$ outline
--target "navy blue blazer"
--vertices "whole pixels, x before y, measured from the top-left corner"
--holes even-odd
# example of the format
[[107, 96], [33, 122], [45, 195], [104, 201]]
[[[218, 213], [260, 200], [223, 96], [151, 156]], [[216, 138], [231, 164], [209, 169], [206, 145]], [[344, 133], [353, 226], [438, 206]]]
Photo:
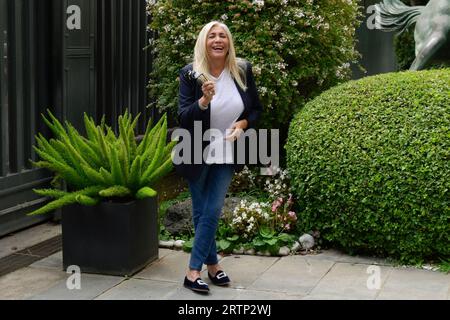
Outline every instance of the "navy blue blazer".
[[[187, 76], [187, 73], [193, 69], [193, 65], [190, 64], [181, 69], [179, 76], [180, 83], [179, 94], [178, 119], [181, 128], [188, 130], [191, 136], [191, 163], [174, 165], [177, 173], [189, 180], [194, 180], [200, 175], [202, 168], [206, 165], [203, 160], [203, 153], [201, 157], [202, 159], [202, 164], [194, 164], [194, 145], [193, 141], [194, 133], [194, 121], [202, 121], [202, 136], [210, 127], [211, 109], [210, 104], [206, 110], [200, 109], [198, 102], [203, 95], [200, 84], [195, 80]], [[234, 81], [243, 101], [244, 106], [244, 110], [237, 121], [245, 119], [248, 121], [248, 129], [255, 128], [262, 112], [262, 108], [255, 83], [251, 64], [246, 61], [246, 82], [247, 90], [244, 92], [236, 82]], [[235, 171], [238, 172], [242, 170], [245, 164], [237, 164], [235, 154]], [[202, 143], [202, 152], [209, 145], [209, 141]], [[237, 150], [237, 142], [235, 142], [235, 150]]]

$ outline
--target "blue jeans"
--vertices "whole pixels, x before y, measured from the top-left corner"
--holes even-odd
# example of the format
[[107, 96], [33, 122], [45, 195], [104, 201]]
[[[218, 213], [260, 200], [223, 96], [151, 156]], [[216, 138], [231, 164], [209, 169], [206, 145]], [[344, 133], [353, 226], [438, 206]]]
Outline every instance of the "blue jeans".
[[195, 232], [195, 236], [189, 265], [190, 269], [201, 271], [203, 264], [210, 265], [218, 264], [216, 242], [215, 238], [219, 221], [227, 191], [234, 174], [234, 165], [226, 164], [213, 164], [209, 165], [205, 165], [198, 179], [194, 181], [188, 181], [190, 191], [192, 196], [193, 212], [193, 223]]

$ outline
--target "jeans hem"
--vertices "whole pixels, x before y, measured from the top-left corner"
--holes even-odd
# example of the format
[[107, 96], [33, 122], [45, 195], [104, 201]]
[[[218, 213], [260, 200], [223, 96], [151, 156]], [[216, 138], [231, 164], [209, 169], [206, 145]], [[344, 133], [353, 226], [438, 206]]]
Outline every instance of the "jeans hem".
[[192, 270], [200, 272], [202, 271], [202, 268], [199, 269], [195, 267], [189, 266], [189, 269]]

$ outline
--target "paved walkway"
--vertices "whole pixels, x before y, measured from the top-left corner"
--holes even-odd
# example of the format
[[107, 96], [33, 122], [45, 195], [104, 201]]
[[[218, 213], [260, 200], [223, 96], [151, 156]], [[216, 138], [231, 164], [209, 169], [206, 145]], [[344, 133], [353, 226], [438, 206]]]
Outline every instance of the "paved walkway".
[[[208, 296], [198, 295], [181, 286], [189, 256], [185, 252], [160, 249], [159, 259], [131, 278], [86, 274], [81, 275], [81, 290], [68, 290], [66, 283], [70, 275], [62, 270], [62, 251], [0, 278], [0, 299], [58, 299], [144, 300], [148, 299], [189, 300], [260, 300], [347, 299], [380, 299], [431, 299], [450, 300], [450, 275], [436, 271], [392, 266], [380, 259], [348, 256], [332, 249], [315, 255], [300, 255], [284, 257], [268, 257], [241, 255], [232, 255], [220, 258], [222, 265], [233, 280], [231, 288], [222, 288], [211, 285], [211, 292]], [[0, 239], [0, 253], [7, 254], [12, 249], [16, 250], [27, 244], [34, 244], [60, 232], [60, 226], [43, 225], [8, 238]], [[205, 270], [202, 278], [209, 283]]]
[[[148, 299], [193, 300], [213, 299], [218, 300], [237, 300], [338, 299], [450, 299], [450, 275], [438, 272], [411, 268], [400, 268], [389, 266], [372, 259], [351, 257], [330, 250], [316, 255], [282, 257], [238, 256], [227, 256], [221, 259], [221, 263], [232, 279], [232, 287], [222, 288], [211, 285], [211, 292], [208, 296], [198, 295], [184, 288], [180, 285], [183, 278], [189, 255], [183, 252], [161, 249], [159, 259], [131, 278], [127, 279], [119, 277], [85, 274], [81, 275], [81, 290], [68, 290], [66, 284], [69, 275], [62, 271], [62, 256], [61, 252], [0, 278], [0, 299], [61, 299], [144, 300]], [[377, 271], [379, 271], [379, 288], [377, 289]], [[204, 270], [203, 277], [208, 283], [206, 275]]]

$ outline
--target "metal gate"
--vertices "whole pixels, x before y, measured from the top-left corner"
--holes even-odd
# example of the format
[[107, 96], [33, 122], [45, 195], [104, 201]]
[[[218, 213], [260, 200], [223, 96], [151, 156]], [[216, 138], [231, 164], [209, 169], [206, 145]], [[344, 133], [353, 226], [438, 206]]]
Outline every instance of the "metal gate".
[[34, 141], [34, 136], [37, 131], [45, 132], [38, 119], [40, 112], [51, 103], [50, 94], [51, 68], [43, 68], [49, 61], [50, 56], [47, 47], [49, 39], [49, 27], [48, 20], [42, 19], [50, 2], [45, 0], [34, 1], [14, 0], [0, 0], [0, 43], [1, 49], [0, 68], [1, 72], [0, 81], [0, 129], [1, 133], [0, 144], [1, 153], [0, 162], [0, 235], [19, 229], [48, 218], [48, 216], [30, 218], [24, 215], [45, 201], [33, 194], [32, 189], [42, 187], [48, 184], [51, 179], [48, 173], [43, 170], [36, 170], [32, 168], [29, 160], [37, 160], [32, 148]]

